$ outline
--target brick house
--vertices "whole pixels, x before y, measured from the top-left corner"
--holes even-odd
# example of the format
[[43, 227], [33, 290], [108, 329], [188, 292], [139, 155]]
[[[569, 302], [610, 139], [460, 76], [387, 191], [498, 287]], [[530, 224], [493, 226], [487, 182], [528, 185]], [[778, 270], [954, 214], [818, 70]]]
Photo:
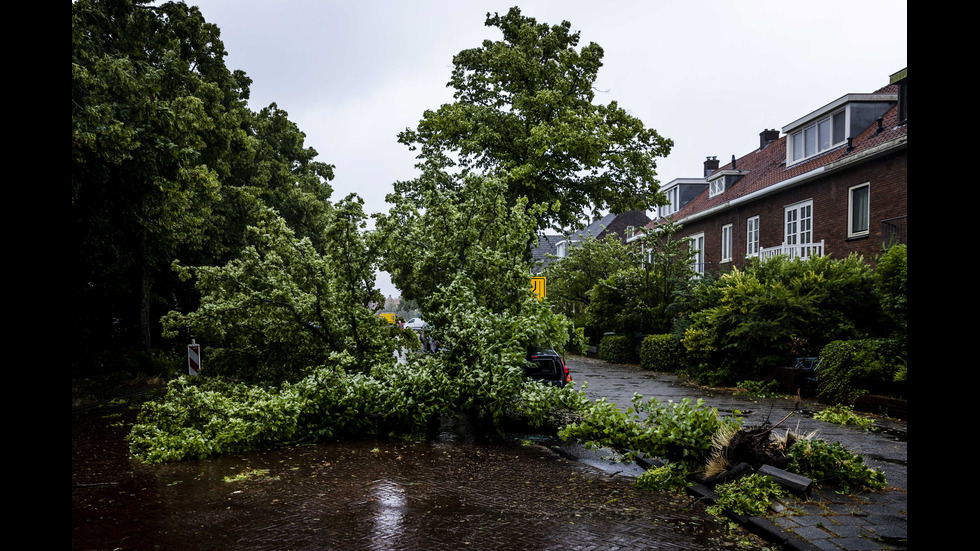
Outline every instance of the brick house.
[[784, 254], [794, 257], [831, 254], [839, 259], [855, 251], [871, 261], [890, 243], [907, 243], [907, 68], [891, 76], [891, 84], [870, 94], [848, 94], [784, 126], [781, 130], [761, 131], [759, 148], [723, 166], [712, 156], [704, 164], [704, 178], [678, 178], [663, 186], [670, 204], [660, 209], [658, 218], [645, 227], [653, 229], [668, 217], [683, 226], [677, 236], [691, 239], [696, 272], [721, 271], [743, 266], [749, 259]]

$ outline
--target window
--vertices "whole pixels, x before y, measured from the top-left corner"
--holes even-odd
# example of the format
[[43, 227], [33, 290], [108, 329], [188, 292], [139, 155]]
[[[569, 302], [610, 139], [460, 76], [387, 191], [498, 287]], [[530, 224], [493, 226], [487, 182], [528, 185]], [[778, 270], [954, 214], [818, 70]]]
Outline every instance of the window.
[[721, 176], [710, 182], [709, 197], [713, 197], [724, 192], [725, 190], [725, 176]]
[[556, 256], [560, 258], [565, 258], [567, 255], [567, 241], [561, 241], [556, 246]]
[[704, 233], [700, 233], [694, 235], [689, 238], [691, 242], [692, 260], [692, 268], [699, 276], [704, 274]]
[[869, 232], [870, 196], [870, 183], [865, 183], [849, 188], [848, 199], [848, 237], [856, 237], [867, 236]]
[[722, 239], [721, 262], [730, 262], [732, 259], [733, 237], [733, 224], [728, 224], [722, 227]]
[[846, 110], [842, 109], [833, 114], [807, 125], [799, 131], [792, 133], [790, 138], [791, 158], [794, 163], [830, 149], [844, 142], [846, 138], [845, 133], [846, 129], [845, 120]]
[[680, 203], [679, 196], [680, 186], [675, 186], [665, 191], [669, 204], [665, 206], [660, 207], [660, 216], [664, 217], [674, 213], [680, 208]]
[[747, 237], [746, 246], [746, 257], [758, 256], [759, 252], [759, 216], [748, 218], [747, 222], [746, 233]]
[[785, 208], [785, 223], [784, 244], [792, 246], [808, 244], [812, 243], [812, 223], [813, 219], [812, 212], [813, 208], [812, 199], [804, 202], [791, 205]]

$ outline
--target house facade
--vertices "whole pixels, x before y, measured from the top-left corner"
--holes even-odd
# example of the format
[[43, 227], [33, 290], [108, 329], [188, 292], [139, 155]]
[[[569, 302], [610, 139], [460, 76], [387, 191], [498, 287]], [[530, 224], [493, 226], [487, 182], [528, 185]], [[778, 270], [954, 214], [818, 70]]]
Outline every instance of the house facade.
[[907, 243], [907, 68], [892, 76], [890, 84], [870, 94], [848, 94], [784, 126], [781, 131], [768, 129], [761, 132], [759, 148], [723, 166], [712, 156], [705, 162], [703, 178], [674, 179], [663, 188], [672, 204], [660, 210], [661, 217], [646, 226], [652, 230], [668, 218], [683, 226], [677, 236], [690, 238], [696, 272], [724, 271], [743, 266], [753, 258], [783, 254], [793, 257], [830, 254], [839, 258], [858, 252], [871, 262], [884, 248], [895, 243]]
[[604, 239], [609, 235], [616, 234], [624, 242], [634, 235], [636, 229], [644, 228], [650, 221], [645, 211], [635, 210], [619, 214], [609, 214], [593, 221], [584, 228], [565, 235], [538, 235], [538, 245], [532, 250], [532, 256], [536, 266], [536, 271], [540, 271], [551, 262], [552, 256], [560, 258], [566, 257], [571, 249], [580, 245], [587, 238]]

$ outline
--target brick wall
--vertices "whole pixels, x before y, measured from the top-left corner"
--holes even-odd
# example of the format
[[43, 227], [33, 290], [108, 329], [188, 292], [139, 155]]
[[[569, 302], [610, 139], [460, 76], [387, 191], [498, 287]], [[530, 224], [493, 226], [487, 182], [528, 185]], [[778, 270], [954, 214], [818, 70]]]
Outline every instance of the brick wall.
[[[782, 244], [784, 237], [784, 219], [785, 207], [807, 200], [813, 201], [813, 241], [824, 240], [826, 253], [836, 258], [842, 258], [853, 252], [861, 254], [870, 262], [882, 252], [882, 220], [907, 216], [907, 147], [897, 152], [856, 165], [750, 203], [744, 203], [708, 218], [685, 224], [678, 236], [690, 236], [701, 232], [705, 233], [705, 269], [726, 271], [745, 264], [747, 219], [759, 215], [760, 225], [760, 246], [764, 248]], [[866, 182], [870, 184], [869, 231], [867, 236], [848, 239], [847, 231], [849, 188]], [[722, 226], [733, 224], [733, 262], [721, 262]]]

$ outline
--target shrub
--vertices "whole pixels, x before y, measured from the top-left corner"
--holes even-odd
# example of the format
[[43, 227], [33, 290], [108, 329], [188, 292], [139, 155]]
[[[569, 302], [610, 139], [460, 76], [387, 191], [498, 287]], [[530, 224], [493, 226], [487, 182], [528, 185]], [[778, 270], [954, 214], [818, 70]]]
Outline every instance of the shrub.
[[607, 335], [601, 339], [600, 346], [599, 355], [602, 360], [613, 363], [630, 363], [635, 361], [635, 351], [631, 340], [628, 336], [618, 335]]
[[691, 315], [691, 323], [684, 333], [682, 342], [688, 353], [685, 359], [687, 373], [703, 383], [725, 385], [746, 379], [758, 379], [770, 369], [787, 363], [792, 356], [813, 355], [830, 340], [863, 336], [875, 328], [880, 318], [879, 304], [873, 289], [871, 270], [859, 256], [854, 255], [842, 260], [820, 257], [790, 260], [781, 256], [742, 270], [734, 270], [719, 277], [715, 282], [698, 287], [695, 300], [702, 308]]
[[875, 290], [880, 301], [882, 309], [886, 316], [894, 322], [898, 329], [903, 333], [907, 331], [907, 245], [896, 245], [888, 249], [879, 260], [874, 275]]
[[645, 338], [642, 343], [640, 353], [640, 364], [645, 369], [657, 371], [673, 371], [675, 367], [676, 363], [674, 344], [673, 337], [669, 334], [662, 334], [658, 335], [650, 335]]
[[852, 404], [860, 397], [870, 392], [883, 393], [898, 393], [903, 388], [894, 384], [901, 376], [906, 363], [906, 356], [902, 339], [866, 339], [866, 340], [836, 341], [828, 344], [821, 353], [818, 374], [821, 398], [835, 404]]

